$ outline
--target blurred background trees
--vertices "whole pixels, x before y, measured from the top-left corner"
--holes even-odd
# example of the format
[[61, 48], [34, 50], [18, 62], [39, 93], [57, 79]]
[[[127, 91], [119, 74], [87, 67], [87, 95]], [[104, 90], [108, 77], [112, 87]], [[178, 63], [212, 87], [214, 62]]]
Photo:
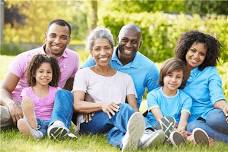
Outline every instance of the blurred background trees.
[[228, 1], [200, 0], [123, 0], [4, 0], [4, 45], [1, 46], [1, 54], [16, 54], [27, 49], [24, 47], [26, 43], [31, 47], [42, 44], [47, 26], [49, 21], [58, 18], [66, 19], [72, 26], [72, 36], [71, 44], [73, 47], [84, 46], [84, 41], [89, 31], [98, 25], [110, 28], [110, 29], [116, 39], [119, 29], [125, 24], [134, 23], [142, 28], [143, 38], [143, 44], [140, 51], [153, 60], [159, 62], [173, 56], [173, 51], [177, 40], [183, 32], [191, 30], [198, 30], [209, 33], [217, 37], [223, 44], [222, 61], [228, 61], [228, 17]]

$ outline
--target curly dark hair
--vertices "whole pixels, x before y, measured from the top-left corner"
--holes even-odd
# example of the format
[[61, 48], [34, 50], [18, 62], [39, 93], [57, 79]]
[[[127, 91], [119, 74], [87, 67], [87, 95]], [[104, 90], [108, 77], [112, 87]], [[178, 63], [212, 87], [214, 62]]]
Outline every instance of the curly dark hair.
[[184, 63], [181, 59], [173, 58], [169, 58], [171, 59], [166, 60], [162, 66], [161, 67], [159, 79], [159, 84], [160, 86], [164, 86], [164, 81], [163, 81], [165, 76], [166, 76], [170, 73], [176, 70], [182, 70], [183, 72], [183, 79], [180, 87], [178, 88], [183, 88], [185, 85], [186, 81], [185, 80], [185, 76], [186, 78], [185, 73], [186, 67]]
[[207, 49], [206, 56], [202, 64], [200, 66], [199, 64], [199, 69], [202, 70], [206, 67], [209, 66], [216, 66], [218, 60], [219, 60], [221, 45], [219, 41], [211, 35], [202, 33], [203, 32], [195, 31], [191, 31], [187, 32], [182, 35], [177, 43], [175, 51], [176, 57], [180, 59], [186, 63], [186, 55], [188, 51], [194, 43], [203, 43]]
[[48, 84], [51, 86], [57, 87], [60, 75], [60, 69], [57, 60], [53, 57], [48, 56], [43, 54], [38, 54], [33, 57], [27, 69], [27, 79], [29, 86], [35, 86], [36, 82], [35, 76], [36, 74], [37, 69], [41, 66], [42, 63], [49, 63], [51, 66], [53, 74], [52, 77], [52, 81]]

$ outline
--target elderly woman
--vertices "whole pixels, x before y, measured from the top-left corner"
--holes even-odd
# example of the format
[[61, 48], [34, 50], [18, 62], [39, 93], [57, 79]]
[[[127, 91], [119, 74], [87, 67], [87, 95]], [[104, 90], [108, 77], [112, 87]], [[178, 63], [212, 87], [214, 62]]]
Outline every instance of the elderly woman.
[[[93, 113], [92, 119], [88, 121], [84, 120], [82, 116], [78, 119], [80, 126], [80, 134], [87, 133], [93, 134], [102, 133], [108, 133], [108, 140], [110, 144], [117, 146], [123, 149], [134, 149], [138, 148], [139, 141], [144, 132], [144, 121], [143, 117], [138, 111], [136, 100], [136, 95], [134, 85], [132, 80], [130, 76], [124, 73], [116, 71], [110, 66], [109, 62], [112, 56], [114, 44], [112, 34], [108, 29], [104, 28], [95, 28], [90, 34], [88, 38], [88, 47], [92, 56], [96, 62], [95, 66], [82, 69], [80, 69], [76, 75], [73, 88], [74, 100], [74, 109], [78, 112], [82, 114], [89, 114]], [[88, 95], [92, 98], [92, 102], [85, 96]], [[124, 102], [127, 100], [128, 104]]]

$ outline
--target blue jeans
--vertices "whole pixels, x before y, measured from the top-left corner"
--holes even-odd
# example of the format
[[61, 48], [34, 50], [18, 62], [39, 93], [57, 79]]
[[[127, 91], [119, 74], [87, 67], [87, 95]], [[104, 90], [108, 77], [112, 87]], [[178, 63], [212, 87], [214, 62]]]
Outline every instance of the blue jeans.
[[73, 114], [73, 95], [70, 91], [62, 89], [56, 92], [54, 105], [50, 122], [51, 125], [53, 122], [58, 120], [64, 123], [67, 128], [70, 128], [72, 116]]
[[209, 136], [214, 139], [220, 141], [224, 141], [222, 142], [228, 143], [228, 123], [226, 122], [226, 118], [222, 110], [218, 109], [214, 109], [210, 111], [209, 111], [205, 119], [201, 118], [201, 117], [196, 120], [193, 121], [188, 124], [187, 129], [190, 132], [192, 132], [194, 128], [201, 128], [206, 131]]
[[50, 122], [50, 120], [45, 120], [37, 119], [37, 122], [38, 130], [42, 132], [44, 136], [45, 135], [47, 134], [47, 130]]
[[101, 111], [95, 113], [90, 122], [86, 123], [85, 122], [80, 125], [80, 133], [89, 133], [93, 134], [102, 133], [107, 133], [108, 138], [108, 142], [114, 146], [122, 148], [122, 139], [125, 134], [127, 130], [127, 124], [129, 119], [134, 112], [135, 112], [133, 108], [127, 104], [125, 103], [121, 104], [118, 112], [110, 119], [109, 118], [107, 114]]

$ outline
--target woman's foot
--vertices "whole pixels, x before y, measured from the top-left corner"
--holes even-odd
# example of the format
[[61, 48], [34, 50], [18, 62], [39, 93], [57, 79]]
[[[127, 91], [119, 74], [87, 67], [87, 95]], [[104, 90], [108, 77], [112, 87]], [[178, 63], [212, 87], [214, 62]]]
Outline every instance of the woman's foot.
[[123, 145], [122, 148], [122, 152], [126, 150], [130, 150], [131, 151], [135, 150], [139, 148], [140, 140], [141, 137], [143, 136], [145, 128], [145, 124], [143, 115], [139, 112], [136, 112], [132, 114], [128, 122], [127, 127], [127, 131], [125, 135], [122, 140]]
[[203, 129], [199, 128], [195, 128], [192, 133], [192, 135], [194, 139], [194, 143], [202, 145], [206, 145], [209, 146], [209, 138], [207, 134]]

